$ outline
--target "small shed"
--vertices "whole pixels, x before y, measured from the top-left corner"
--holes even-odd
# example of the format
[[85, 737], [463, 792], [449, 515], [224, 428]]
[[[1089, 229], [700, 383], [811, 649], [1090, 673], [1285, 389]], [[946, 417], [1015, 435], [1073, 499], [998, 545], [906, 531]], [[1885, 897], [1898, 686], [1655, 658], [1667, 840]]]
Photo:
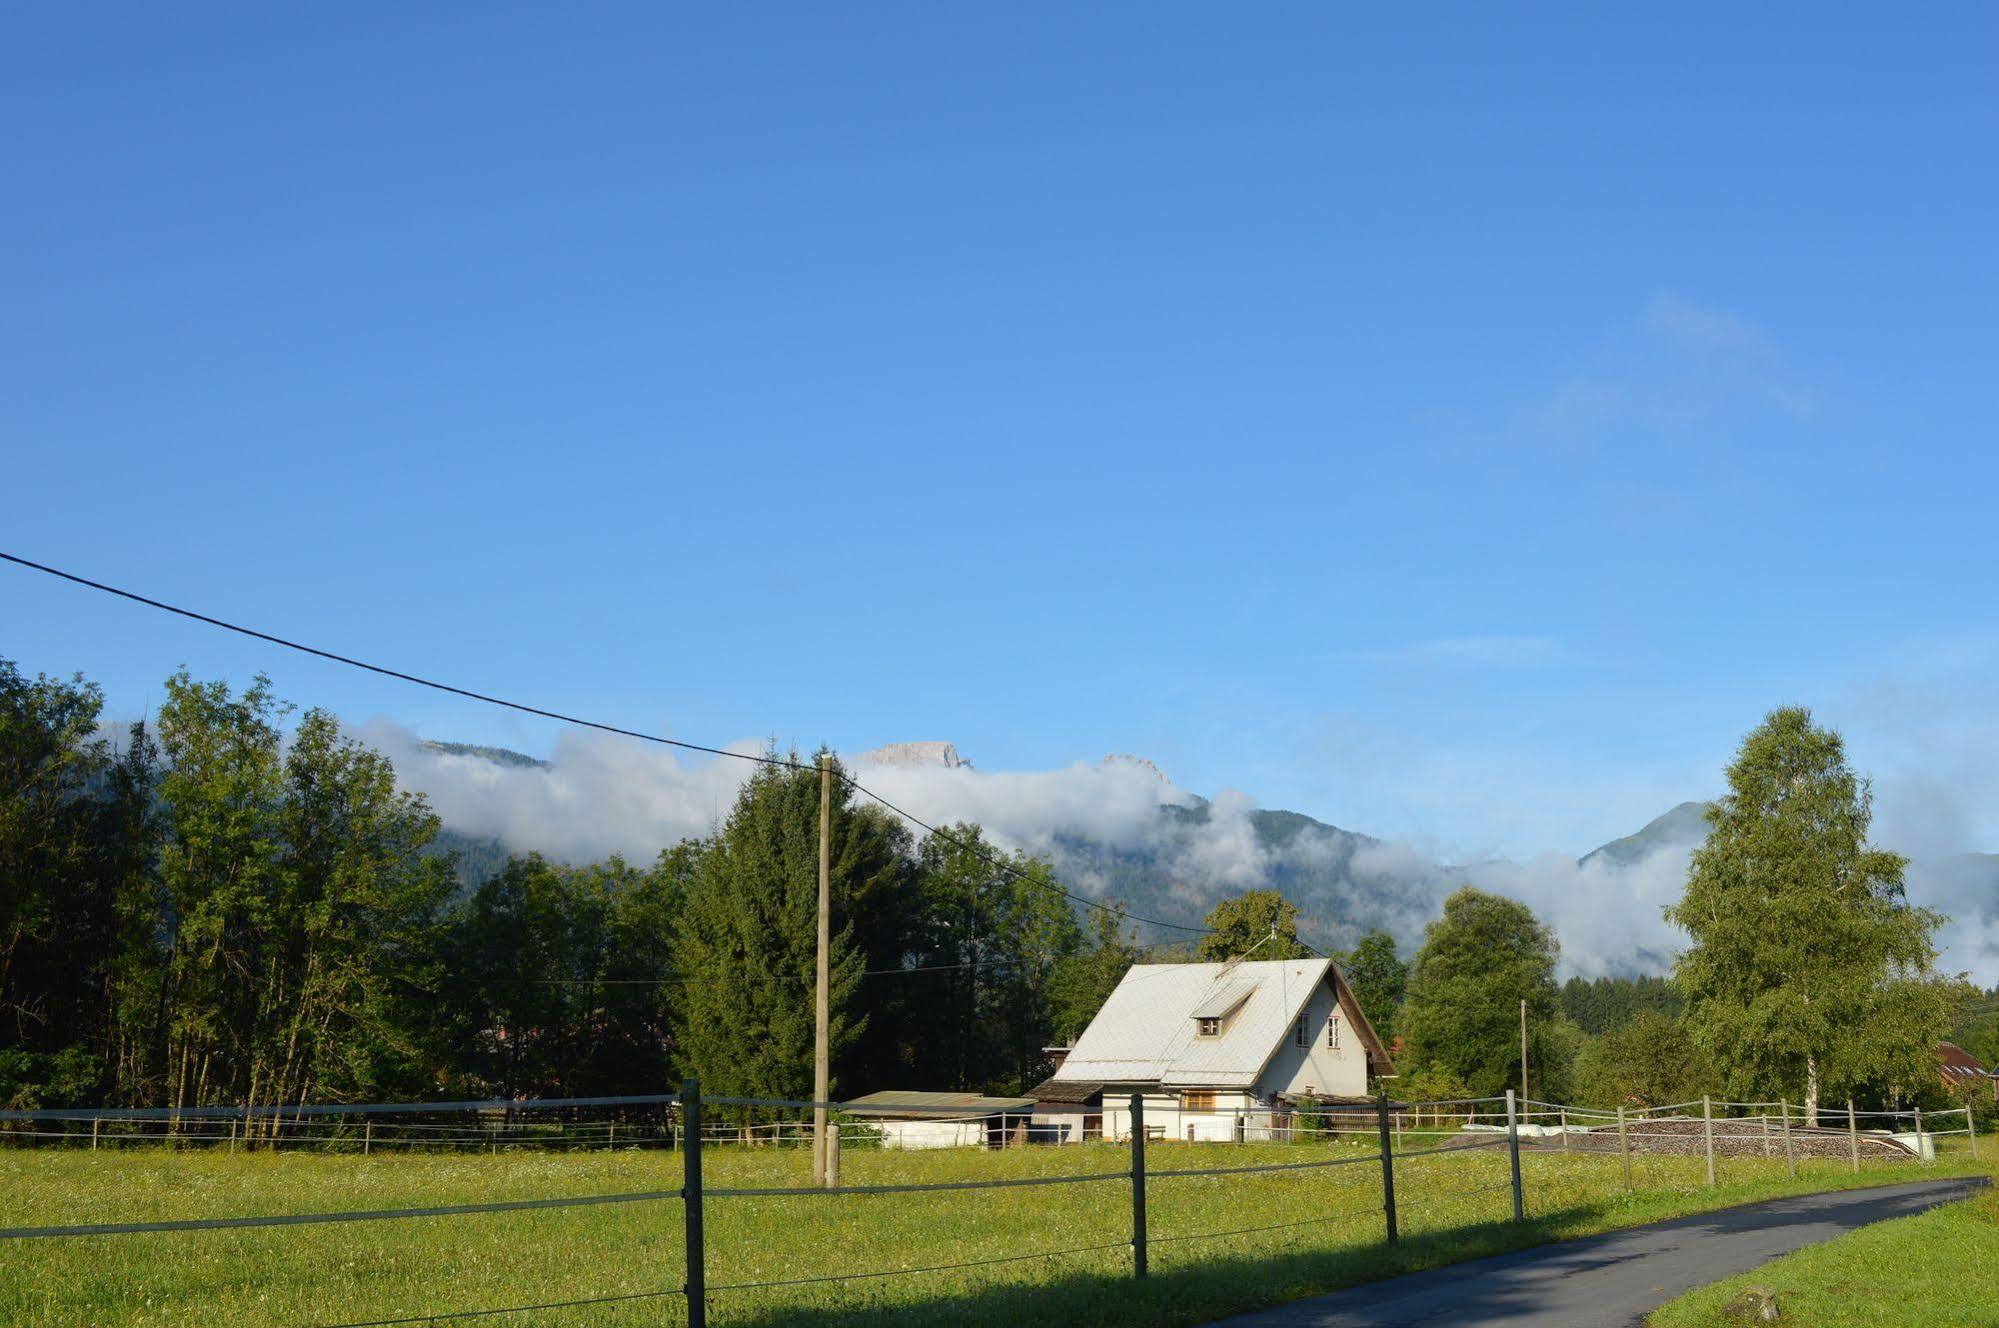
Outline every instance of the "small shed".
[[1064, 1080], [1052, 1077], [1028, 1090], [1033, 1100], [1033, 1124], [1029, 1137], [1035, 1142], [1062, 1143], [1098, 1140], [1103, 1137], [1103, 1083], [1095, 1081]]
[[843, 1104], [842, 1113], [880, 1132], [883, 1147], [895, 1149], [925, 1149], [967, 1146], [1003, 1146], [1010, 1131], [1028, 1124], [1034, 1099], [992, 1097], [966, 1092], [937, 1092], [886, 1090], [853, 1099]]

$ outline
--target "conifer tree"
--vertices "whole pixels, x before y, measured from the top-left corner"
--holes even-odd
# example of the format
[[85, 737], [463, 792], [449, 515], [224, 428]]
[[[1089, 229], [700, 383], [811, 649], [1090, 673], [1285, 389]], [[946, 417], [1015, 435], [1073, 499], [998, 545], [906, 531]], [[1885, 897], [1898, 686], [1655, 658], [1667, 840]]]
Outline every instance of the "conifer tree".
[[[681, 991], [674, 1023], [679, 1064], [711, 1095], [807, 1098], [813, 1086], [817, 895], [819, 772], [765, 765], [747, 781], [726, 821], [703, 849], [687, 877], [675, 930], [674, 954]], [[892, 1011], [881, 1042], [863, 1043], [871, 1020], [858, 1001], [870, 956], [900, 959], [907, 887], [906, 835], [880, 812], [852, 804], [844, 781], [836, 779], [832, 825], [831, 1044], [837, 1093], [844, 1078], [861, 1077], [854, 1053], [877, 1049], [896, 1035]]]

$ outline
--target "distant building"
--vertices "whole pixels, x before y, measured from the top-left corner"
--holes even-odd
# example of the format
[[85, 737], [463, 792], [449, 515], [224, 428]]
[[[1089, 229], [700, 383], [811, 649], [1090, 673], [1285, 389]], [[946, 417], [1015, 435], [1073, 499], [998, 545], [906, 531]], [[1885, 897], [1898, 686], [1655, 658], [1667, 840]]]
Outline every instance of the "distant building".
[[1999, 1076], [1985, 1066], [1976, 1058], [1953, 1043], [1944, 1042], [1937, 1044], [1940, 1074], [1945, 1088], [1955, 1098], [1982, 1090], [1994, 1100], [1999, 1102]]
[[1029, 1122], [1034, 1099], [989, 1097], [967, 1092], [881, 1091], [842, 1103], [841, 1112], [879, 1131], [885, 1149], [927, 1149], [966, 1146], [999, 1146]]
[[1369, 1073], [1393, 1073], [1390, 1057], [1336, 966], [1328, 959], [1134, 965], [1049, 1079], [1029, 1091], [1035, 1103], [1033, 1137], [1056, 1143], [1092, 1137], [1128, 1138], [1131, 1094], [1140, 1093], [1148, 1136], [1193, 1141], [1288, 1138], [1300, 1104], [1365, 1103]]

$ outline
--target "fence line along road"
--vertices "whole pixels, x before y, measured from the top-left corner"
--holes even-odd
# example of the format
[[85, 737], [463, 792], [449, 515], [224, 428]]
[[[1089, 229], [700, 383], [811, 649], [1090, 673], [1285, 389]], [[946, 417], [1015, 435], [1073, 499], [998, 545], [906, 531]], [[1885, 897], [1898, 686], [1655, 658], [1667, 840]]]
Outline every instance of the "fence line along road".
[[[1446, 1198], [1509, 1192], [1515, 1222], [1527, 1217], [1520, 1155], [1565, 1150], [1622, 1155], [1628, 1189], [1633, 1155], [1705, 1156], [1711, 1186], [1719, 1157], [1784, 1156], [1794, 1173], [1798, 1156], [1831, 1156], [1826, 1140], [1843, 1145], [1855, 1171], [1863, 1154], [1896, 1160], [1929, 1160], [1931, 1140], [1962, 1133], [1976, 1150], [1975, 1125], [1967, 1108], [1938, 1113], [1842, 1111], [1844, 1129], [1806, 1128], [1791, 1104], [1702, 1102], [1646, 1111], [1607, 1111], [1505, 1097], [1433, 1103], [1395, 1103], [1386, 1098], [1300, 1110], [1308, 1125], [1271, 1133], [1258, 1142], [1372, 1136], [1378, 1146], [1361, 1154], [1246, 1165], [1147, 1168], [1148, 1130], [1143, 1094], [1132, 1094], [1124, 1140], [1130, 1160], [1123, 1170], [965, 1181], [820, 1187], [707, 1187], [702, 1180], [702, 1155], [719, 1146], [737, 1146], [735, 1127], [710, 1127], [702, 1118], [706, 1104], [750, 1110], [845, 1110], [845, 1104], [726, 1096], [705, 1101], [691, 1080], [677, 1093], [610, 1098], [494, 1099], [446, 1103], [21, 1111], [0, 1113], [0, 1123], [92, 1125], [93, 1137], [107, 1124], [229, 1120], [234, 1128], [256, 1120], [358, 1117], [367, 1129], [396, 1114], [478, 1113], [516, 1122], [563, 1111], [593, 1109], [664, 1114], [666, 1142], [683, 1155], [681, 1188], [403, 1208], [0, 1228], [0, 1240], [79, 1238], [393, 1220], [440, 1219], [476, 1214], [681, 1200], [687, 1272], [682, 1287], [505, 1307], [423, 1313], [328, 1327], [383, 1328], [394, 1324], [449, 1321], [676, 1296], [684, 1298], [691, 1328], [704, 1328], [709, 1294], [936, 1273], [1123, 1249], [1129, 1254], [1133, 1278], [1147, 1277], [1149, 1244], [1207, 1241], [1370, 1218], [1371, 1210], [1355, 1209], [1297, 1221], [1156, 1236], [1149, 1233], [1145, 1202], [1149, 1185], [1178, 1179], [1292, 1172], [1371, 1164], [1381, 1167], [1379, 1222], [1385, 1242], [1398, 1240], [1398, 1209], [1429, 1210]], [[706, 1282], [705, 1202], [805, 1197], [835, 1199], [1121, 1182], [1129, 1185], [1130, 1239], [924, 1267], [882, 1269], [710, 1286]], [[1396, 1168], [1442, 1155], [1503, 1149], [1510, 1159], [1504, 1181], [1436, 1190], [1433, 1172], [1416, 1202], [1397, 1201]], [[964, 1117], [964, 1107], [897, 1107], [898, 1114]], [[1399, 1144], [1404, 1131], [1453, 1139], [1408, 1149]], [[615, 1131], [620, 1118], [568, 1125]], [[220, 1144], [220, 1135], [208, 1133], [171, 1141]], [[0, 1140], [41, 1135], [43, 1131], [0, 1131]], [[402, 1121], [412, 1130], [454, 1128]], [[1862, 1134], [1861, 1119], [1887, 1124]], [[475, 1149], [491, 1141], [461, 1132]], [[1703, 1108], [1699, 1117], [1682, 1114], [1690, 1104]], [[451, 1147], [461, 1135], [434, 1141]]]

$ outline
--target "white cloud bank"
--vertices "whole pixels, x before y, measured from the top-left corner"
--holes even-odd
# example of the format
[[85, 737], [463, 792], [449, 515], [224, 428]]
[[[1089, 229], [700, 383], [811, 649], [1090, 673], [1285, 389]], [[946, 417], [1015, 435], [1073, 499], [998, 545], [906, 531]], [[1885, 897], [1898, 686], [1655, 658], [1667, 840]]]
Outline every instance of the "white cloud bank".
[[[1115, 895], [1134, 855], [1166, 879], [1165, 902], [1149, 901], [1151, 911], [1175, 921], [1196, 922], [1215, 897], [1283, 879], [1329, 939], [1340, 940], [1367, 926], [1383, 926], [1412, 950], [1448, 890], [1465, 882], [1520, 900], [1553, 925], [1562, 944], [1564, 972], [1586, 975], [1664, 971], [1684, 939], [1662, 916], [1682, 890], [1689, 846], [1671, 844], [1628, 866], [1548, 852], [1526, 859], [1441, 868], [1436, 848], [1308, 829], [1273, 849], [1255, 831], [1253, 798], [1227, 790], [1213, 797], [1205, 820], [1161, 814], [1162, 803], [1191, 808], [1197, 800], [1142, 762], [1114, 760], [1031, 773], [856, 762], [855, 775], [878, 794], [931, 824], [973, 820], [1006, 846], [1059, 858], [1070, 886], [1088, 895]], [[596, 734], [564, 734], [544, 767], [515, 766], [430, 749], [409, 729], [378, 719], [357, 734], [391, 756], [406, 787], [423, 791], [453, 830], [566, 861], [587, 861], [615, 853], [643, 861], [677, 840], [708, 834], [725, 817], [752, 765], [720, 758], [687, 759], [675, 752]], [[1933, 827], [1910, 874], [1911, 899], [1949, 913], [1947, 967], [1972, 969], [1984, 982], [1999, 980], [1999, 902], [1991, 898], [1991, 879], [1939, 845], [1961, 842], [1960, 832]], [[1884, 797], [1883, 829], [1906, 825], [1924, 800], [1907, 798], [1898, 784], [1895, 798]], [[729, 749], [754, 755], [761, 745], [745, 741]]]

